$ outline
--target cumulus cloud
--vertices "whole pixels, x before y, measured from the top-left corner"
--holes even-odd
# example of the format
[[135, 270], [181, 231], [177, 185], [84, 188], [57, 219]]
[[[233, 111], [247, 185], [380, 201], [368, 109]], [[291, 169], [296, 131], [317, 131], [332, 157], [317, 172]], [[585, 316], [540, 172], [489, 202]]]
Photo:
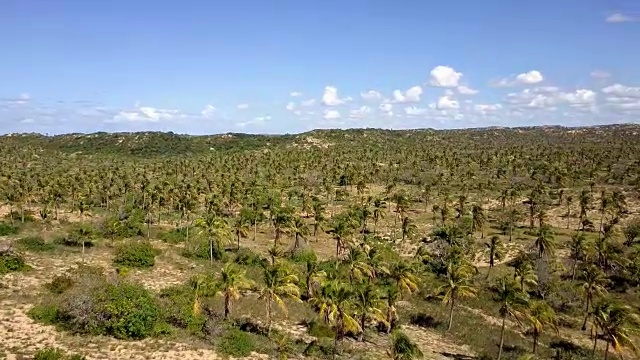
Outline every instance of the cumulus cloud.
[[503, 108], [501, 104], [497, 103], [495, 104], [475, 104], [473, 108], [476, 113], [478, 113], [482, 115], [486, 115], [495, 113], [499, 111]]
[[401, 90], [395, 90], [393, 93], [393, 102], [400, 103], [415, 103], [420, 101], [420, 98], [423, 92], [422, 88], [419, 86], [413, 86], [403, 93]]
[[288, 102], [285, 107], [286, 109], [286, 110], [290, 111], [294, 111], [295, 109], [295, 103], [293, 102]]
[[605, 21], [609, 23], [614, 23], [633, 22], [638, 21], [640, 20], [640, 16], [636, 16], [625, 14], [618, 12], [610, 15], [606, 17]]
[[536, 70], [531, 70], [531, 71], [524, 73], [519, 74], [515, 76], [512, 76], [495, 81], [491, 82], [491, 85], [499, 87], [510, 87], [520, 85], [529, 85], [538, 83], [543, 81], [544, 77], [540, 71]]
[[353, 119], [360, 119], [364, 118], [367, 114], [371, 113], [371, 108], [368, 106], [361, 106], [360, 108], [351, 110], [350, 113], [349, 117]]
[[518, 93], [511, 93], [507, 95], [506, 102], [516, 108], [523, 110], [529, 109], [540, 110], [555, 110], [557, 106], [563, 105], [584, 110], [589, 109], [593, 109], [594, 104], [596, 103], [597, 95], [594, 91], [587, 89], [578, 89], [572, 92], [566, 92], [554, 87], [535, 87], [537, 88], [526, 89]]
[[436, 104], [436, 108], [440, 110], [446, 110], [459, 109], [460, 107], [459, 102], [449, 96], [443, 96], [438, 99], [438, 100]]
[[272, 119], [270, 115], [266, 115], [264, 116], [258, 116], [249, 121], [243, 122], [238, 123], [237, 126], [241, 127], [245, 127], [251, 125], [260, 125]]
[[617, 112], [626, 113], [634, 113], [637, 117], [637, 113], [640, 112], [640, 87], [631, 87], [620, 84], [616, 84], [603, 88], [602, 91], [606, 96], [606, 106]]
[[640, 87], [630, 87], [622, 85], [618, 83], [604, 88], [603, 87], [602, 92], [606, 94], [618, 97], [635, 98], [640, 98]]
[[339, 111], [335, 110], [333, 110], [325, 109], [323, 112], [323, 119], [328, 120], [333, 120], [341, 118], [341, 115]]
[[326, 106], [335, 106], [343, 104], [351, 100], [350, 98], [343, 99], [339, 97], [337, 88], [332, 86], [326, 86], [322, 98], [322, 104]]
[[601, 70], [595, 70], [591, 72], [590, 75], [592, 78], [600, 80], [607, 79], [611, 77], [611, 73]]
[[4, 99], [0, 98], [0, 102], [5, 103], [9, 105], [23, 105], [28, 103], [31, 99], [30, 95], [27, 93], [21, 93], [20, 95], [16, 97], [6, 98]]
[[463, 85], [457, 87], [458, 93], [464, 95], [474, 95], [479, 93], [479, 91]]
[[[137, 107], [133, 109], [120, 111], [117, 115], [114, 116], [112, 120], [116, 122], [124, 121], [133, 122], [157, 122], [176, 119], [182, 116], [177, 110], [165, 109], [160, 109], [152, 107], [137, 106]], [[203, 116], [205, 111], [210, 110], [206, 107], [203, 111]]]
[[379, 109], [384, 115], [391, 116], [393, 115], [393, 105], [388, 103], [384, 103], [379, 105]]
[[291, 91], [289, 95], [292, 97], [299, 97], [303, 95], [301, 92], [293, 91], [292, 93]]
[[459, 82], [463, 75], [462, 73], [456, 71], [452, 68], [448, 66], [444, 66], [440, 65], [432, 69], [430, 73], [430, 84], [433, 86], [440, 87], [453, 88], [457, 87]]
[[404, 108], [405, 114], [411, 116], [421, 116], [426, 114], [430, 111], [429, 110], [428, 108], [421, 108], [413, 106], [409, 107]]
[[239, 104], [237, 105], [237, 109], [245, 109], [249, 108], [249, 104], [243, 103], [245, 104]]
[[366, 101], [370, 101], [372, 102], [381, 100], [382, 96], [380, 92], [374, 90], [370, 90], [364, 93], [361, 93], [361, 98]]
[[201, 111], [201, 115], [207, 118], [213, 117], [217, 110], [215, 107], [209, 104], [205, 106], [205, 108]]

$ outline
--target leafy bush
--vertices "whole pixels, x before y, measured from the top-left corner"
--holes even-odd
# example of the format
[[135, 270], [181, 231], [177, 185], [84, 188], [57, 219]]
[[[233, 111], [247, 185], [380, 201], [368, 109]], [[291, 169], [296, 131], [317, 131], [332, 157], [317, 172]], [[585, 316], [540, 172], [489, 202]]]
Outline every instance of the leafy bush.
[[312, 260], [317, 260], [317, 256], [313, 250], [309, 249], [310, 250], [305, 250], [291, 253], [290, 258], [290, 260], [296, 263], [299, 263], [304, 264], [309, 260], [314, 261]]
[[18, 227], [2, 222], [0, 222], [0, 236], [4, 236], [17, 234], [19, 230]]
[[27, 313], [28, 316], [35, 321], [47, 325], [53, 325], [57, 323], [59, 319], [59, 315], [57, 306], [53, 304], [39, 304], [30, 309]]
[[67, 246], [72, 247], [82, 247], [84, 239], [84, 246], [87, 248], [94, 246], [94, 236], [96, 231], [91, 224], [86, 223], [82, 223], [75, 226], [69, 234], [54, 239], [53, 243], [55, 244]]
[[86, 359], [83, 355], [75, 354], [65, 356], [62, 350], [50, 347], [38, 350], [34, 356], [34, 360], [82, 360]]
[[334, 338], [335, 334], [331, 327], [325, 323], [314, 319], [306, 323], [308, 334], [317, 338]]
[[266, 265], [267, 259], [251, 250], [247, 248], [241, 248], [236, 252], [236, 256], [234, 262], [237, 264], [249, 266], [261, 266]]
[[30, 236], [28, 237], [22, 238], [17, 241], [18, 246], [19, 246], [25, 250], [29, 251], [38, 252], [45, 252], [50, 251], [55, 249], [54, 245], [46, 242], [42, 237], [36, 236]]
[[[201, 240], [196, 243], [191, 245], [189, 249], [184, 249], [182, 252], [182, 256], [192, 259], [209, 259], [211, 255], [210, 252], [211, 251], [209, 241], [205, 240]], [[212, 254], [214, 260], [220, 260], [224, 262], [226, 255], [223, 249], [217, 246], [214, 241]]]
[[17, 210], [13, 210], [13, 211], [9, 213], [4, 216], [5, 219], [12, 219], [16, 221], [33, 222], [35, 221], [35, 215], [33, 211], [28, 210], [24, 210], [21, 212]]
[[163, 310], [162, 312], [163, 320], [167, 323], [178, 328], [188, 329], [194, 333], [199, 333], [205, 322], [205, 317], [201, 314], [194, 314], [194, 299], [192, 289], [185, 285], [180, 285], [171, 287], [161, 290], [159, 297], [159, 305]]
[[104, 236], [110, 238], [129, 238], [143, 235], [145, 219], [144, 213], [138, 209], [128, 209], [126, 210], [122, 210], [117, 214], [106, 218], [101, 226], [101, 231]]
[[61, 276], [57, 276], [49, 283], [45, 284], [45, 288], [54, 294], [61, 294], [71, 288], [74, 284], [74, 280], [68, 276], [63, 275]]
[[172, 244], [176, 244], [184, 242], [186, 239], [186, 228], [181, 228], [177, 229], [173, 229], [169, 231], [161, 232], [159, 235], [159, 239], [164, 242]]
[[0, 274], [4, 274], [12, 272], [21, 271], [28, 269], [28, 267], [25, 262], [23, 257], [17, 253], [9, 252], [0, 253]]
[[255, 344], [250, 334], [237, 329], [229, 329], [222, 337], [217, 344], [217, 350], [224, 355], [238, 357], [245, 357], [250, 355], [255, 348]]
[[115, 257], [113, 261], [115, 265], [136, 268], [146, 268], [154, 266], [155, 262], [155, 257], [158, 252], [152, 245], [146, 242], [138, 242], [119, 247], [116, 251]]

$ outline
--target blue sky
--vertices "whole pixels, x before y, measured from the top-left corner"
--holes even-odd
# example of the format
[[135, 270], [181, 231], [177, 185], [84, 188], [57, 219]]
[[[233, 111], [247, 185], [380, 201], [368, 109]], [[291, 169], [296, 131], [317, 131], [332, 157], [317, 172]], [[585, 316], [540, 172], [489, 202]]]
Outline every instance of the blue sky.
[[72, 132], [160, 130], [198, 134], [234, 131], [260, 133], [300, 132], [316, 128], [376, 127], [391, 128], [446, 128], [556, 124], [571, 126], [640, 121], [640, 3], [632, 0], [542, 0], [531, 2], [509, 0], [436, 2], [420, 0], [233, 1], [167, 0], [4, 0], [0, 4], [0, 133], [23, 132], [59, 133]]

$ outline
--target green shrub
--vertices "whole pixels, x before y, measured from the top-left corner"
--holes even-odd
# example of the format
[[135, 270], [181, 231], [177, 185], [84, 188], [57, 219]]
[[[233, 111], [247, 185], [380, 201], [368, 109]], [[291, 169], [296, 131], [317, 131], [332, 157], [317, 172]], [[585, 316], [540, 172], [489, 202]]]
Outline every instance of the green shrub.
[[140, 209], [128, 209], [116, 215], [106, 218], [101, 225], [101, 232], [103, 236], [111, 239], [118, 238], [130, 238], [143, 235], [145, 220], [145, 215]]
[[158, 252], [152, 245], [146, 242], [136, 242], [119, 247], [116, 251], [115, 257], [113, 261], [115, 265], [136, 268], [148, 268], [154, 266], [155, 262], [155, 257]]
[[308, 260], [311, 261], [317, 260], [317, 256], [313, 250], [309, 249], [310, 250], [307, 250], [291, 253], [290, 258], [290, 260], [296, 263], [300, 263], [305, 264]]
[[325, 323], [314, 319], [307, 323], [308, 334], [317, 338], [334, 338], [335, 334], [331, 327]]
[[[184, 249], [182, 252], [182, 256], [192, 259], [209, 259], [211, 255], [210, 251], [210, 246], [209, 241], [201, 240], [196, 243], [191, 245], [189, 249]], [[218, 247], [214, 241], [213, 248], [213, 259], [216, 260], [224, 261], [226, 257], [224, 250]]]
[[237, 329], [230, 329], [221, 337], [217, 344], [217, 349], [220, 353], [228, 356], [241, 357], [249, 356], [255, 348], [255, 344], [250, 334]]
[[35, 214], [33, 211], [27, 210], [23, 210], [22, 212], [17, 210], [13, 210], [13, 211], [5, 215], [4, 218], [8, 220], [13, 219], [14, 221], [27, 222], [34, 222], [35, 220]]
[[28, 269], [28, 267], [25, 262], [23, 257], [17, 253], [9, 252], [5, 252], [0, 254], [0, 274], [4, 274], [12, 272], [21, 271]]
[[267, 259], [251, 250], [247, 248], [241, 248], [236, 252], [234, 262], [241, 265], [252, 266], [262, 266], [267, 264]]
[[23, 249], [28, 251], [39, 252], [45, 252], [50, 251], [55, 249], [54, 245], [46, 242], [42, 237], [36, 236], [30, 236], [17, 240], [17, 244]]
[[205, 317], [201, 314], [193, 314], [194, 302], [193, 291], [189, 286], [183, 285], [179, 285], [164, 289], [160, 292], [159, 299], [159, 305], [162, 310], [163, 321], [177, 328], [187, 329], [193, 333], [200, 333], [205, 322]]
[[153, 330], [153, 336], [156, 337], [171, 336], [174, 332], [174, 330], [172, 326], [164, 322], [159, 322], [161, 323], [157, 323]]
[[97, 310], [98, 314], [106, 320], [104, 325], [106, 333], [120, 339], [141, 339], [152, 335], [157, 321], [159, 317], [159, 311], [155, 300], [150, 292], [143, 287], [137, 285], [125, 283], [114, 285], [108, 285], [98, 297], [100, 304]]
[[18, 227], [12, 225], [7, 223], [1, 222], [0, 223], [0, 236], [5, 236], [17, 234], [19, 230]]
[[52, 304], [39, 304], [30, 309], [27, 314], [30, 318], [39, 323], [47, 325], [52, 325], [56, 324], [59, 319], [59, 315], [57, 306]]
[[[186, 228], [182, 228], [178, 229], [173, 229], [169, 231], [164, 231], [159, 234], [159, 239], [164, 242], [172, 244], [178, 244], [184, 242], [186, 239]], [[191, 228], [190, 232], [194, 231]]]
[[64, 275], [54, 277], [52, 281], [46, 284], [45, 283], [45, 288], [54, 294], [62, 294], [74, 285], [74, 281], [71, 277]]
[[83, 239], [84, 241], [84, 245], [87, 249], [95, 245], [94, 241], [94, 237], [96, 232], [92, 225], [87, 223], [82, 223], [75, 226], [69, 234], [54, 239], [53, 243], [55, 244], [67, 246], [72, 247], [83, 247]]
[[41, 349], [36, 352], [33, 359], [36, 360], [60, 360], [64, 359], [64, 354], [62, 350], [54, 348], [49, 347], [47, 348]]

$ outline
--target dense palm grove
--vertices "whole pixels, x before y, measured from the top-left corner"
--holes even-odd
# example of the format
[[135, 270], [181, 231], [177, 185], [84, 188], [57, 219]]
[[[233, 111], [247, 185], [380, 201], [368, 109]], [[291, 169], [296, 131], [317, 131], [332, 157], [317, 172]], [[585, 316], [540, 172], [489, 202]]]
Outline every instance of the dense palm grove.
[[[502, 359], [528, 357], [567, 359], [637, 356], [640, 303], [640, 126], [616, 126], [568, 129], [558, 127], [435, 131], [331, 130], [284, 136], [226, 135], [199, 137], [152, 133], [45, 136], [12, 134], [1, 138], [0, 190], [5, 211], [0, 228], [6, 241], [0, 250], [0, 274], [28, 274], [32, 252], [54, 257], [71, 251], [81, 260], [47, 282], [29, 314], [37, 322], [55, 325], [61, 331], [134, 340], [149, 337], [186, 338], [224, 354], [246, 357], [253, 351], [279, 357], [420, 358], [426, 351], [453, 358], [436, 345], [418, 341], [422, 333], [435, 333], [457, 344], [468, 346], [477, 357]], [[171, 251], [193, 265], [182, 269], [184, 282], [153, 291], [135, 283], [132, 272], [154, 272], [155, 258]], [[93, 261], [101, 250], [113, 256], [110, 268], [98, 267]], [[287, 324], [303, 324], [306, 336], [287, 332]]]

